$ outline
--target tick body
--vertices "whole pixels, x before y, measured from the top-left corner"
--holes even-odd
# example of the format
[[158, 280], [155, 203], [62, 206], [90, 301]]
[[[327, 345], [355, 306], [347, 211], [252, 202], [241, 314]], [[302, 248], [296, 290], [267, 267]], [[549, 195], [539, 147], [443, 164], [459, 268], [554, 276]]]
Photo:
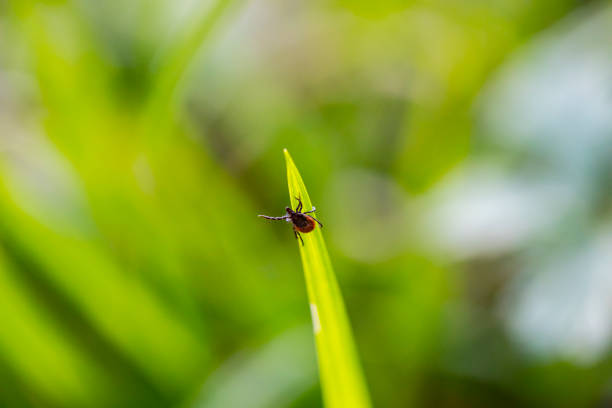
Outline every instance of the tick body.
[[260, 217], [272, 220], [285, 220], [292, 223], [295, 237], [300, 239], [302, 246], [304, 243], [300, 233], [308, 233], [314, 230], [317, 224], [318, 223], [322, 228], [323, 226], [319, 220], [312, 216], [307, 214], [314, 212], [317, 208], [313, 207], [310, 211], [302, 212], [302, 203], [300, 198], [296, 198], [298, 201], [298, 205], [294, 211], [289, 207], [285, 207], [286, 215], [278, 217], [274, 217], [263, 215], [257, 215]]

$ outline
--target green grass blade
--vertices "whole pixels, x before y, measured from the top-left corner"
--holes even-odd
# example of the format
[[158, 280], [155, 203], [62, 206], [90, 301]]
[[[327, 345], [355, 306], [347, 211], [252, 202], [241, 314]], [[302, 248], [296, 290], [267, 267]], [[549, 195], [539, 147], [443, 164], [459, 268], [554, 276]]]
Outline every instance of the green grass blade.
[[[311, 311], [318, 358], [319, 370], [324, 403], [327, 408], [355, 408], [370, 407], [368, 392], [358, 359], [350, 326], [342, 298], [320, 228], [316, 228], [312, 233], [302, 234], [304, 242], [303, 246], [297, 240], [303, 265]], [[284, 149], [286, 159], [288, 184], [292, 208], [296, 208], [298, 196], [302, 199], [305, 210], [312, 209], [312, 204], [304, 183], [288, 151]]]

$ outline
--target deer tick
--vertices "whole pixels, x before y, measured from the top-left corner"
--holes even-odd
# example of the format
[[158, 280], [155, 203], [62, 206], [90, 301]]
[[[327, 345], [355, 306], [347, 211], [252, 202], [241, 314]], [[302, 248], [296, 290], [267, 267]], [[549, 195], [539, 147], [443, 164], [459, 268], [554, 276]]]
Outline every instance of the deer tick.
[[293, 230], [295, 237], [301, 241], [302, 245], [304, 245], [304, 243], [300, 233], [307, 233], [312, 231], [316, 228], [316, 223], [323, 227], [322, 223], [314, 217], [308, 214], [313, 212], [317, 209], [313, 206], [310, 211], [302, 212], [302, 202], [300, 198], [296, 197], [298, 201], [298, 205], [294, 211], [289, 207], [285, 207], [286, 215], [278, 217], [274, 217], [263, 215], [257, 215], [260, 217], [272, 220], [285, 220], [293, 224]]

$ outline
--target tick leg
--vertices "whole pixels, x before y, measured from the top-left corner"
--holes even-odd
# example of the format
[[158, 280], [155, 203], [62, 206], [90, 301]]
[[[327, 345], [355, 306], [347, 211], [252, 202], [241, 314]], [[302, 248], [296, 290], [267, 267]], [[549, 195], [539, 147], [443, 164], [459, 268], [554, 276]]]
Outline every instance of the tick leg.
[[301, 236], [298, 232], [294, 230], [294, 234], [297, 240], [299, 238], [302, 244], [303, 247], [304, 245], [304, 244], [303, 240]]
[[319, 220], [312, 216], [309, 216], [316, 221], [320, 226], [322, 229], [323, 225]]
[[311, 210], [309, 211], [304, 212], [303, 214], [306, 214], [311, 213], [316, 211], [316, 208], [313, 206]]
[[300, 198], [299, 197], [295, 197], [298, 201], [298, 205], [295, 210], [296, 212], [300, 212], [302, 208], [302, 202]]
[[258, 215], [258, 217], [261, 217], [266, 219], [275, 220], [283, 220], [287, 219], [288, 216], [273, 217], [264, 215]]

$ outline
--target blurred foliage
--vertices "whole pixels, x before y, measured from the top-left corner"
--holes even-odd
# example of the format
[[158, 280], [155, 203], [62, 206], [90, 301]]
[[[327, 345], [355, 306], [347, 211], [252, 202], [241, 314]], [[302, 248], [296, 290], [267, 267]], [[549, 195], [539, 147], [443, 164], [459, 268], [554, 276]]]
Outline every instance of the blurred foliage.
[[612, 306], [612, 175], [611, 158], [612, 7], [605, 1], [540, 0], [448, 1], [232, 1], [0, 0], [0, 406], [15, 407], [321, 407], [307, 297], [290, 228], [262, 223], [256, 213], [280, 214], [287, 203], [281, 149], [287, 147], [298, 162], [320, 216], [345, 300], [375, 407], [427, 406], [456, 407], [522, 406], [595, 407], [612, 404]]

